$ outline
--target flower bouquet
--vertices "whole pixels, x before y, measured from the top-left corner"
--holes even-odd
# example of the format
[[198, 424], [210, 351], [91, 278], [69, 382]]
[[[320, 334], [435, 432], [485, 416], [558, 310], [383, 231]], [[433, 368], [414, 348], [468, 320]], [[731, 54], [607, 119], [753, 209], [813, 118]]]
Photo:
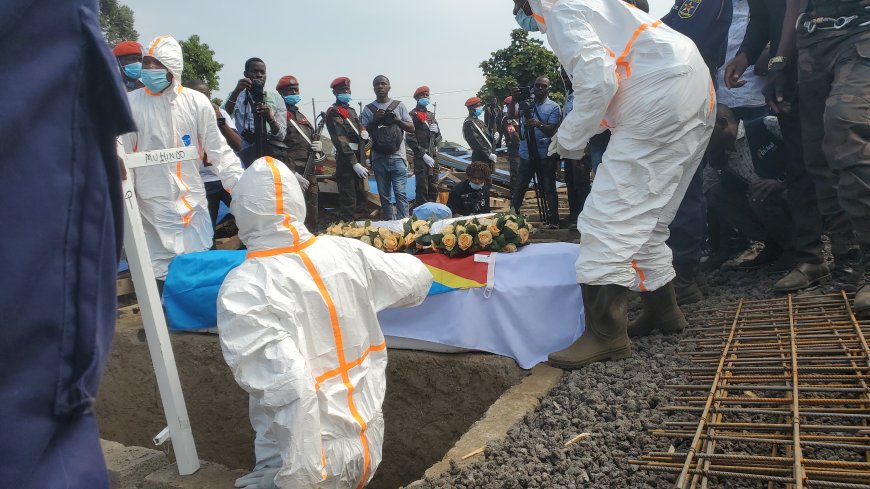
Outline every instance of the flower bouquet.
[[441, 226], [435, 226], [430, 235], [432, 250], [453, 257], [461, 257], [484, 251], [509, 253], [517, 251], [519, 247], [527, 245], [532, 229], [523, 216], [511, 214], [499, 214], [489, 217], [473, 218], [462, 220], [454, 220]]
[[353, 222], [339, 222], [328, 227], [326, 233], [327, 235], [344, 237], [354, 239], [358, 239], [364, 243], [375, 247], [380, 250], [387, 252], [396, 252], [403, 251], [407, 248], [403, 235], [399, 233], [384, 227], [377, 227], [372, 225], [371, 221], [367, 221], [361, 224]]

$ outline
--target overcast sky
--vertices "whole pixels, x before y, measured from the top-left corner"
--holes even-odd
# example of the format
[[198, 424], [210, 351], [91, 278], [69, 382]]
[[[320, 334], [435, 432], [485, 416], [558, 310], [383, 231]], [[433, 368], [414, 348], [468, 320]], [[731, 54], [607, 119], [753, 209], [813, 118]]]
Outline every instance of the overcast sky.
[[[260, 56], [267, 64], [267, 88], [273, 89], [281, 76], [292, 73], [299, 79], [304, 102], [300, 106], [306, 114], [312, 114], [311, 99], [315, 98], [318, 112], [334, 101], [329, 82], [339, 76], [351, 77], [354, 102], [368, 103], [374, 98], [370, 82], [378, 73], [390, 77], [393, 97], [400, 99], [412, 108], [412, 91], [424, 84], [431, 87], [431, 100], [437, 104], [437, 115], [447, 139], [463, 144], [460, 125], [467, 114], [463, 102], [475, 94], [484, 82], [479, 65], [492, 52], [508, 45], [510, 31], [517, 27], [511, 13], [512, 3], [506, 0], [293, 0], [289, 1], [265, 0], [231, 1], [227, 0], [120, 0], [134, 10], [136, 27], [143, 45], [158, 35], [169, 34], [180, 40], [196, 34], [215, 51], [215, 58], [225, 66], [220, 73], [220, 89], [212, 95], [225, 99], [242, 75], [245, 59]], [[652, 16], [662, 17], [673, 4], [671, 0], [650, 0]]]

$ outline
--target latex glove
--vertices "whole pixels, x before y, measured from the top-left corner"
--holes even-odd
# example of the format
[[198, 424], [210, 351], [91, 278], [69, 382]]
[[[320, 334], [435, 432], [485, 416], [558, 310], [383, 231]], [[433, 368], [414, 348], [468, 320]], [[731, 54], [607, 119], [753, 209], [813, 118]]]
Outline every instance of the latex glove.
[[317, 140], [318, 141], [312, 141], [310, 148], [312, 151], [317, 152], [322, 152], [323, 146], [321, 141]]
[[585, 155], [585, 150], [577, 151], [571, 151], [564, 148], [559, 145], [557, 136], [554, 135], [548, 148], [547, 154], [548, 156], [559, 155], [562, 159], [581, 160]]
[[310, 185], [310, 182], [301, 175], [298, 173], [294, 173], [295, 176], [301, 187], [303, 191], [307, 191]]
[[361, 178], [367, 178], [369, 174], [369, 171], [359, 163], [355, 163], [353, 166], [353, 169], [357, 175]]
[[364, 130], [360, 133], [361, 140], [362, 139], [368, 141], [370, 138], [368, 131]]
[[438, 133], [440, 130], [440, 129], [437, 123], [431, 123], [429, 126], [429, 128], [430, 132], [434, 133]]
[[424, 154], [422, 158], [425, 163], [430, 167], [434, 167], [435, 163], [435, 160], [430, 156], [426, 154]]
[[488, 158], [491, 162], [496, 163], [497, 161], [497, 155], [493, 153], [494, 154], [490, 154]]
[[499, 132], [495, 132], [493, 136], [493, 138], [496, 142], [497, 141], [500, 139], [501, 135]]
[[237, 479], [234, 484], [234, 488], [255, 488], [263, 476], [263, 469], [250, 473]]

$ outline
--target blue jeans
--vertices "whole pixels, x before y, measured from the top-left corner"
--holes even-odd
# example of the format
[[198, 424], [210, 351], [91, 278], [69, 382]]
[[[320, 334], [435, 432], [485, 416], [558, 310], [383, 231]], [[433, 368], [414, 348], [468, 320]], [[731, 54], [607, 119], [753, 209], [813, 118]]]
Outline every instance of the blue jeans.
[[[374, 171], [381, 204], [381, 215], [384, 220], [402, 219], [408, 216], [408, 201], [406, 193], [406, 186], [408, 175], [408, 168], [405, 159], [379, 156], [373, 160], [372, 165]], [[390, 198], [392, 192], [395, 196], [395, 202], [396, 212], [394, 213]]]

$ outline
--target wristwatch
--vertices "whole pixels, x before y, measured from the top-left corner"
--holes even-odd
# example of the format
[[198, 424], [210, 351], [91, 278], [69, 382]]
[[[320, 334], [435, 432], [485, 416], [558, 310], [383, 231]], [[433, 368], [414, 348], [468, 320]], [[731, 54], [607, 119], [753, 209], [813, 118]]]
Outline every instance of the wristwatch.
[[769, 59], [768, 66], [768, 71], [772, 70], [775, 65], [780, 64], [787, 64], [789, 60], [788, 59], [787, 57], [781, 56], [774, 56]]

